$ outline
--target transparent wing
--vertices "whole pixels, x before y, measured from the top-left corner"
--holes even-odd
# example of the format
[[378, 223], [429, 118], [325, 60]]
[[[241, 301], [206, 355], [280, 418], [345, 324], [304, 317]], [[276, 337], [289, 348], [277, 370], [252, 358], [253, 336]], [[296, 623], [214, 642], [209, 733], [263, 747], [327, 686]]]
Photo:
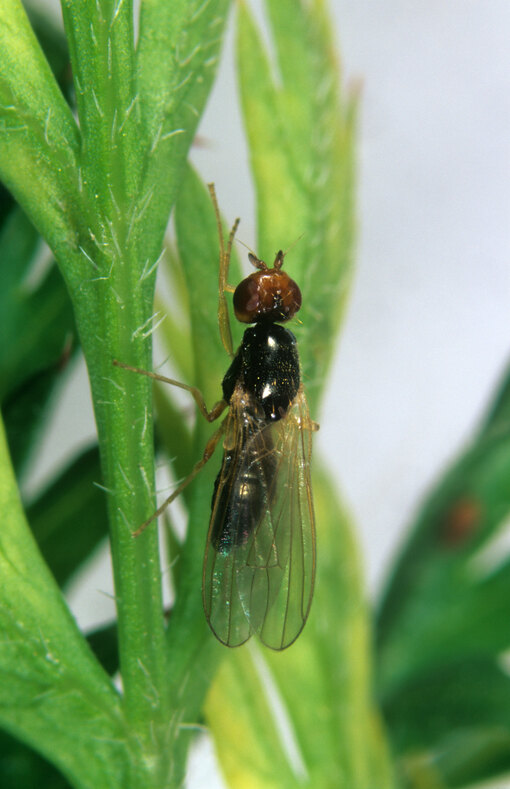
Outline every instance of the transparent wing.
[[221, 642], [236, 647], [256, 632], [266, 646], [280, 650], [290, 645], [298, 636], [306, 622], [312, 598], [315, 574], [315, 531], [310, 478], [311, 436], [313, 429], [304, 395], [301, 388], [285, 418], [269, 425], [264, 423], [244, 393], [234, 392], [231, 403], [223, 463], [216, 485], [204, 564], [203, 591], [205, 613], [211, 627]]

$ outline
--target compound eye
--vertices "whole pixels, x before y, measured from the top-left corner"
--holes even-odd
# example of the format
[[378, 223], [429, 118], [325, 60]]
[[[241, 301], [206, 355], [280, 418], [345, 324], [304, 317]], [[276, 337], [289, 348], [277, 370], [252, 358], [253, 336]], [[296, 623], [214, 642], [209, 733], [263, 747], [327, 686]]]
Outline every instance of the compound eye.
[[289, 278], [284, 295], [282, 297], [282, 312], [286, 315], [285, 320], [290, 320], [300, 310], [302, 303], [302, 295], [299, 287], [295, 281]]
[[240, 282], [234, 293], [233, 300], [234, 312], [236, 317], [240, 322], [247, 323], [256, 322], [260, 309], [260, 299], [261, 295], [260, 286], [258, 282], [257, 272], [249, 276]]

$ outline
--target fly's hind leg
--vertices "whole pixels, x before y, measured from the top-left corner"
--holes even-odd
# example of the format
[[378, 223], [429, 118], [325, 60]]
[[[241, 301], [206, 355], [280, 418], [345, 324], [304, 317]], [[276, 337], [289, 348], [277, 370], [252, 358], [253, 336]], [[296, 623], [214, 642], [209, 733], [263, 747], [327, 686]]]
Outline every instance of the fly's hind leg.
[[225, 292], [233, 292], [234, 288], [227, 283], [232, 246], [233, 242], [240, 220], [236, 218], [229, 235], [226, 247], [224, 239], [220, 213], [215, 190], [214, 184], [208, 184], [209, 190], [213, 204], [218, 229], [220, 252], [218, 317], [220, 336], [224, 347], [227, 353], [231, 358], [234, 356], [231, 330], [227, 304], [225, 296]]
[[[127, 365], [117, 360], [113, 360], [114, 365], [126, 370], [147, 376], [152, 379], [167, 383], [190, 392], [202, 414], [209, 423], [218, 419], [228, 405], [225, 400], [218, 401], [211, 410], [208, 410], [202, 394], [198, 388], [188, 385], [155, 373]], [[202, 457], [196, 464], [190, 473], [179, 485], [176, 489], [144, 523], [132, 533], [132, 537], [138, 537], [152, 521], [156, 519], [166, 508], [187, 486], [196, 476], [212, 455], [225, 429], [225, 419], [207, 443]]]
[[225, 430], [226, 419], [224, 420], [218, 429], [207, 442], [202, 458], [196, 464], [190, 473], [178, 486], [173, 492], [158, 508], [132, 535], [134, 538], [140, 536], [150, 523], [155, 520], [192, 481], [212, 456], [221, 437]]

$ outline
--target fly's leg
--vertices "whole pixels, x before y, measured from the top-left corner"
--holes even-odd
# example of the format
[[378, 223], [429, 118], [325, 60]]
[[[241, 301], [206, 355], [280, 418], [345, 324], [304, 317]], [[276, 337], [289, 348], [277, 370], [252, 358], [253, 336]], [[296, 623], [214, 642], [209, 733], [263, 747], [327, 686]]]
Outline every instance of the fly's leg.
[[129, 371], [144, 375], [155, 380], [172, 385], [190, 392], [202, 414], [208, 422], [213, 422], [218, 418], [228, 405], [225, 400], [219, 400], [209, 412], [202, 394], [198, 388], [193, 386], [188, 385], [158, 374], [138, 368], [127, 365], [117, 360], [113, 360], [113, 365]]
[[218, 317], [220, 336], [224, 347], [227, 353], [231, 358], [234, 356], [233, 349], [233, 344], [225, 292], [233, 292], [234, 288], [227, 283], [232, 246], [236, 231], [240, 220], [236, 219], [230, 232], [226, 248], [224, 240], [219, 208], [215, 191], [214, 184], [209, 184], [208, 186], [213, 204], [218, 229], [220, 252]]
[[207, 442], [202, 458], [196, 464], [190, 473], [173, 492], [158, 508], [132, 535], [134, 538], [140, 536], [150, 523], [155, 520], [192, 481], [212, 456], [219, 441], [225, 430], [226, 420], [224, 420], [218, 429]]
[[[202, 458], [198, 461], [190, 473], [180, 484], [177, 488], [145, 522], [132, 533], [132, 537], [138, 537], [166, 508], [187, 486], [197, 475], [213, 454], [218, 442], [225, 430], [226, 419], [224, 420], [218, 429], [207, 442]], [[202, 394], [198, 388], [188, 385], [158, 374], [127, 365], [117, 360], [113, 360], [114, 365], [126, 370], [144, 375], [152, 379], [167, 383], [190, 392], [194, 399], [200, 411], [208, 422], [214, 422], [219, 417], [228, 405], [225, 400], [218, 401], [209, 412]]]

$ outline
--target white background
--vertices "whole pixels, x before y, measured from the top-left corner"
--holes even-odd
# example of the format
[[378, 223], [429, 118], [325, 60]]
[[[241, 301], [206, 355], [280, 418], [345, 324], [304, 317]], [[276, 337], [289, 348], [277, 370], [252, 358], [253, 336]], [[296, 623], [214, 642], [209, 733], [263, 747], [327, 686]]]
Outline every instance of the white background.
[[[359, 176], [357, 276], [323, 412], [316, 447], [326, 456], [358, 525], [370, 591], [376, 591], [393, 550], [421, 497], [446, 464], [467, 441], [503, 369], [510, 345], [510, 3], [506, 0], [338, 0], [331, 4], [346, 77], [363, 81], [358, 155]], [[206, 180], [215, 180], [225, 215], [243, 217], [241, 236], [248, 244], [254, 239], [252, 190], [235, 93], [230, 40], [219, 78], [200, 131], [208, 146], [194, 150], [193, 157]], [[94, 433], [89, 402], [83, 399], [84, 374], [82, 369], [55, 416], [55, 432], [42, 449], [38, 479], [69, 452], [68, 436], [79, 442]], [[102, 559], [88, 585], [75, 588], [70, 599], [82, 623], [111, 616], [111, 602], [100, 592], [110, 589], [110, 581], [97, 573], [109, 565]], [[189, 788], [214, 787], [204, 750], [193, 765]]]

